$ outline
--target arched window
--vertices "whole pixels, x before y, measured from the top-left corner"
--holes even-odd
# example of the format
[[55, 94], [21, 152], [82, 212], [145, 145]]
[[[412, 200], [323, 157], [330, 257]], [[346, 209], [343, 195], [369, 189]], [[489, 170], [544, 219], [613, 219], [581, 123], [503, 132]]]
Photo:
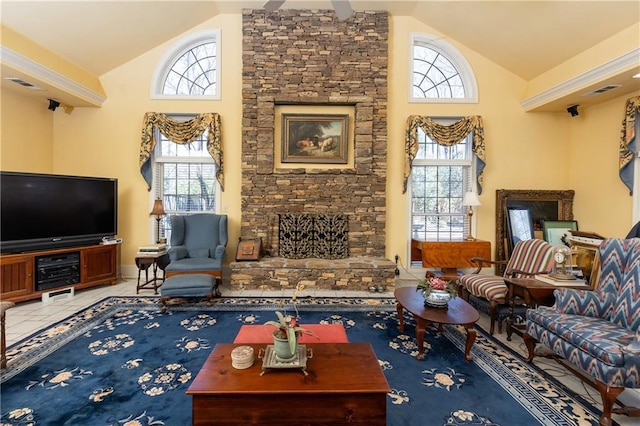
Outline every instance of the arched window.
[[453, 46], [440, 38], [426, 34], [413, 34], [411, 41], [411, 69], [409, 98], [411, 102], [468, 103], [477, 103], [477, 86], [474, 74], [469, 64], [463, 55]]
[[[451, 241], [462, 240], [470, 233], [471, 225], [468, 213], [469, 206], [462, 204], [466, 193], [475, 193], [478, 188], [473, 177], [476, 173], [472, 149], [473, 133], [470, 133], [461, 140], [449, 145], [437, 143], [419, 126], [416, 131], [417, 151], [412, 163], [410, 180], [407, 182], [409, 191], [408, 206], [411, 216], [410, 227], [407, 231], [409, 238], [425, 241]], [[464, 56], [453, 46], [439, 37], [426, 34], [412, 34], [411, 41], [409, 92], [409, 101], [413, 103], [477, 103], [477, 84], [471, 67]], [[443, 126], [452, 126], [458, 118], [453, 117], [442, 117], [433, 119]]]
[[220, 35], [220, 30], [207, 30], [192, 34], [176, 42], [163, 57], [156, 68], [152, 81], [151, 99], [203, 99], [216, 100], [220, 99], [220, 57], [219, 53]]

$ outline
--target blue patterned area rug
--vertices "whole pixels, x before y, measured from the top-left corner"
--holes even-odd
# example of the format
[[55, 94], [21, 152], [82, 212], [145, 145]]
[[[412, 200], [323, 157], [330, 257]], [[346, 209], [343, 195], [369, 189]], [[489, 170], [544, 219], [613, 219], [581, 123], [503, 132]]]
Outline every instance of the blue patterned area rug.
[[[1, 425], [191, 425], [191, 398], [184, 393], [217, 342], [232, 342], [242, 324], [260, 324], [276, 318], [273, 311], [277, 309], [294, 312], [287, 299], [220, 298], [210, 306], [197, 301], [172, 306], [163, 314], [158, 297], [110, 297], [8, 348], [9, 367], [1, 373]], [[473, 362], [464, 361], [464, 329], [448, 326], [440, 333], [435, 327], [428, 329], [425, 338], [426, 360], [418, 361], [413, 319], [405, 314], [405, 333], [398, 332], [395, 302], [391, 299], [303, 298], [298, 305], [301, 323], [342, 323], [346, 329], [349, 342], [371, 342], [392, 391], [388, 395], [387, 424], [391, 426], [409, 425], [597, 425], [599, 411], [536, 368], [523, 362], [521, 358], [481, 330], [472, 350]]]

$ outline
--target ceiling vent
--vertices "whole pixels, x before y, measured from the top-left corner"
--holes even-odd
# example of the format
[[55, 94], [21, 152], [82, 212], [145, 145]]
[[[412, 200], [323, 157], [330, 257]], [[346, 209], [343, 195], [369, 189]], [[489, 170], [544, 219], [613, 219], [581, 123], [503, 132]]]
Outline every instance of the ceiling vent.
[[8, 80], [32, 90], [42, 91], [46, 89], [40, 87], [25, 81], [19, 78], [13, 77], [7, 77], [4, 79]]
[[595, 96], [599, 95], [605, 92], [612, 90], [621, 86], [620, 84], [615, 84], [617, 85], [608, 85], [587, 93], [582, 96], [589, 96], [587, 97]]

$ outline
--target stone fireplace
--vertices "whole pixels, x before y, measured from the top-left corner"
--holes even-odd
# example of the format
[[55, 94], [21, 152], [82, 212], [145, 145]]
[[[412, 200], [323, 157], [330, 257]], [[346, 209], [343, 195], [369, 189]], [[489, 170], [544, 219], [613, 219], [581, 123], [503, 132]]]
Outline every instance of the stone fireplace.
[[[319, 286], [317, 278], [344, 269], [345, 279], [326, 280], [326, 288], [364, 288], [373, 280], [382, 281], [386, 287], [393, 283], [395, 264], [385, 259], [387, 131], [388, 12], [358, 12], [346, 21], [339, 21], [331, 10], [296, 10], [286, 9], [273, 12], [262, 10], [243, 10], [243, 64], [242, 205], [241, 238], [261, 238], [267, 255], [261, 262], [232, 262], [232, 286], [247, 287], [264, 286], [289, 287], [296, 280], [307, 279]], [[332, 168], [304, 164], [282, 167], [275, 152], [280, 141], [276, 139], [276, 111], [279, 106], [308, 106], [350, 106], [353, 110], [352, 146], [353, 162], [346, 167]], [[314, 259], [283, 259], [279, 254], [279, 217], [284, 214], [314, 214], [343, 215], [348, 222], [348, 258], [318, 261], [313, 265]], [[367, 269], [353, 280], [349, 271]], [[273, 277], [280, 274], [294, 277], [290, 281]], [[304, 270], [296, 277], [295, 270]]]

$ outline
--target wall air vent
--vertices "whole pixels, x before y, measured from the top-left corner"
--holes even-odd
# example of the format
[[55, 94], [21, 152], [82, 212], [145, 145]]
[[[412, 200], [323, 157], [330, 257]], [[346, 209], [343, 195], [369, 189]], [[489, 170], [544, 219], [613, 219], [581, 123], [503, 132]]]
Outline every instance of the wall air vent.
[[6, 77], [5, 79], [25, 87], [31, 90], [37, 90], [41, 91], [46, 90], [43, 88], [35, 85], [16, 77]]
[[587, 96], [591, 97], [592, 96], [596, 96], [603, 93], [614, 89], [621, 86], [622, 85], [617, 84], [615, 85], [608, 85], [584, 94], [583, 96]]

